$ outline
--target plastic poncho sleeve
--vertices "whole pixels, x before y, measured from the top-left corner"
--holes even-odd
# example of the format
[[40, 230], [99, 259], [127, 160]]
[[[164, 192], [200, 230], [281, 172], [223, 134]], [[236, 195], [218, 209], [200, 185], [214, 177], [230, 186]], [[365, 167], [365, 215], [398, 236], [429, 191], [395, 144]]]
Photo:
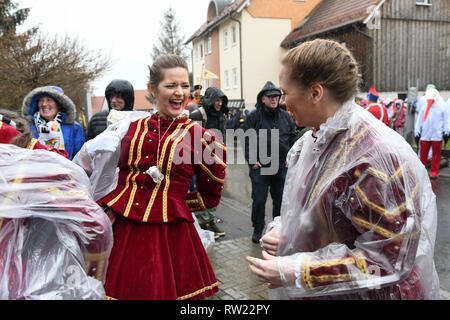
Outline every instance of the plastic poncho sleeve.
[[109, 255], [112, 245], [112, 230], [110, 221], [101, 209], [92, 198], [87, 176], [80, 168], [65, 158], [45, 150], [27, 150], [12, 145], [0, 144], [0, 299], [106, 299], [103, 284], [105, 280]]

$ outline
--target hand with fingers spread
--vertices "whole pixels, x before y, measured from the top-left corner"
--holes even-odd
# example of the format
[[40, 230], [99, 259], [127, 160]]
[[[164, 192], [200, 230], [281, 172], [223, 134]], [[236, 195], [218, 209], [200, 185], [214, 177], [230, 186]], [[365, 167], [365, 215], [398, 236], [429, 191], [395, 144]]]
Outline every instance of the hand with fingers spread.
[[260, 259], [248, 256], [247, 255], [246, 259], [249, 264], [250, 269], [258, 278], [261, 282], [265, 282], [268, 284], [268, 288], [273, 289], [295, 283], [294, 261], [288, 258], [276, 257], [264, 251], [262, 253], [264, 259]]

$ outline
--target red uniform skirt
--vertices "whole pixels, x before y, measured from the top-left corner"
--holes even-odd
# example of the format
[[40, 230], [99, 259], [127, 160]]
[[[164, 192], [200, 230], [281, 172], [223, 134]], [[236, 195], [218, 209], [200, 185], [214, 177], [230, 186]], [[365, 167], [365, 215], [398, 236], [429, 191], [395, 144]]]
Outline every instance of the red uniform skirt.
[[113, 224], [114, 244], [110, 256], [106, 279], [105, 290], [108, 298], [117, 299], [149, 300], [202, 299], [212, 295], [218, 291], [218, 284], [206, 252], [194, 224], [180, 219], [175, 222], [166, 224], [141, 223], [119, 216]]

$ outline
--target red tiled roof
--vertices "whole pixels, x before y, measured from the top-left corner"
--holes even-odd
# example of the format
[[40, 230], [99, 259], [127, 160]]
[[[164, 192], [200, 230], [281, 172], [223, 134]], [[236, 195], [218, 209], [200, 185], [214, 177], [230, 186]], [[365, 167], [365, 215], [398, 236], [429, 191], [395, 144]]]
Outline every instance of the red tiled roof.
[[[153, 105], [145, 98], [150, 94], [147, 90], [135, 90], [135, 97], [134, 106], [133, 110], [146, 110], [153, 109]], [[103, 96], [93, 96], [91, 97], [92, 107], [92, 115], [102, 110], [102, 107], [104, 103], [105, 97]]]
[[135, 95], [134, 110], [142, 110], [153, 109], [153, 105], [147, 100], [146, 96], [150, 95], [148, 94], [150, 93], [146, 90], [135, 90]]
[[364, 21], [371, 13], [375, 6], [379, 4], [382, 0], [348, 0], [344, 1], [340, 0], [324, 0], [312, 11], [310, 15], [301, 22], [299, 27], [296, 28], [285, 38], [281, 44], [282, 47], [287, 47], [302, 39], [360, 21]]
[[215, 18], [208, 22], [203, 24], [185, 43], [186, 44], [201, 36], [206, 32], [210, 30], [226, 17], [229, 14], [234, 11], [235, 11], [241, 7], [247, 0], [236, 0], [236, 1], [232, 3], [227, 7], [218, 15]]
[[104, 101], [105, 97], [103, 96], [93, 96], [91, 97], [92, 115], [93, 115], [98, 112], [102, 110], [102, 108]]

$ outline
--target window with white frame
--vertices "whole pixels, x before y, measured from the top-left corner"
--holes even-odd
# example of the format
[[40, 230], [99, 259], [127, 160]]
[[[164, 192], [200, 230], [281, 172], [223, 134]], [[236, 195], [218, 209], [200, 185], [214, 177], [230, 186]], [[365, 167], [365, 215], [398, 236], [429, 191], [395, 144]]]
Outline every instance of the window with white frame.
[[230, 85], [230, 81], [229, 74], [228, 70], [225, 70], [225, 88], [228, 89], [229, 89]]
[[224, 48], [227, 49], [228, 47], [228, 30], [225, 30], [223, 34], [224, 38]]
[[232, 43], [234, 46], [237, 42], [237, 30], [236, 25], [233, 25], [232, 28]]
[[237, 68], [233, 68], [233, 87], [236, 88], [238, 87], [238, 70]]
[[210, 34], [207, 39], [207, 53], [210, 54], [212, 53], [212, 38]]
[[203, 44], [200, 44], [200, 58], [203, 58], [204, 55], [203, 50]]

